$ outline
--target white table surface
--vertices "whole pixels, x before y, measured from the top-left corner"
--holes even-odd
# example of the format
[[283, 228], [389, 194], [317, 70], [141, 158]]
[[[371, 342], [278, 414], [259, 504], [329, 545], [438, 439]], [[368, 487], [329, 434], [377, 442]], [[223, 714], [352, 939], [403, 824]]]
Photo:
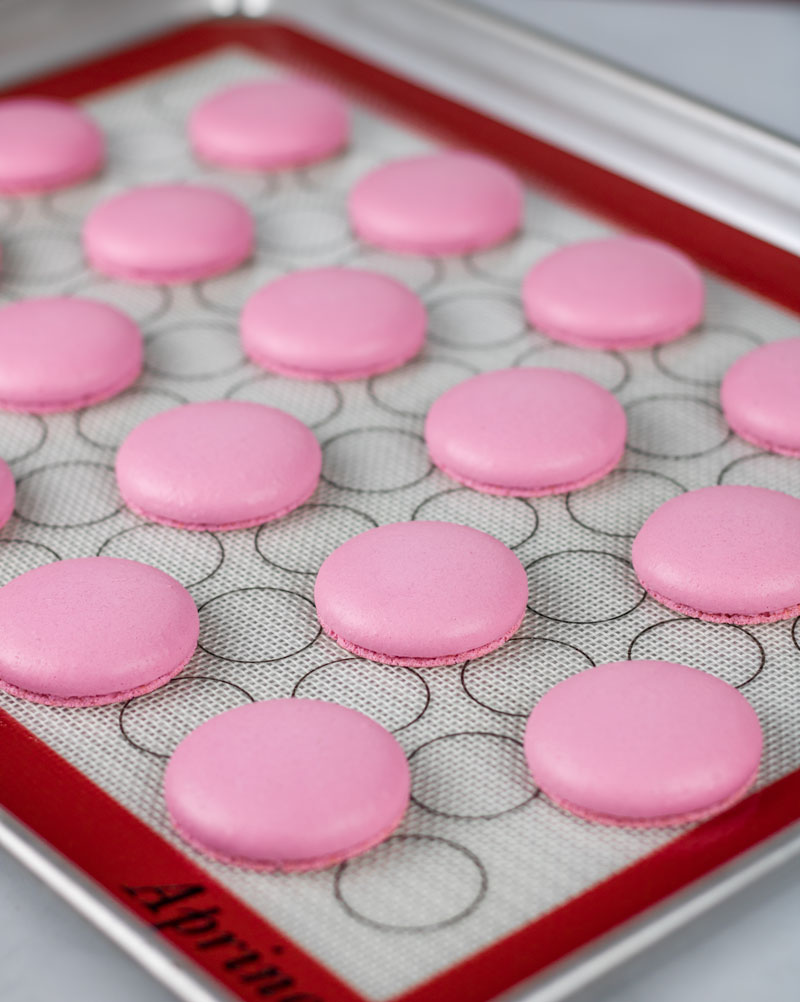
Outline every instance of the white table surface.
[[[518, 16], [552, 33], [760, 122], [800, 141], [800, 6], [787, 3], [688, 2], [673, 0], [484, 0], [484, 5]], [[800, 995], [800, 952], [797, 943], [800, 914], [800, 864], [788, 866], [731, 900], [723, 909], [701, 919], [580, 995], [580, 1002], [750, 1002], [796, 1002]], [[5, 1002], [167, 1002], [174, 997], [6, 854], [0, 853], [0, 1001]]]

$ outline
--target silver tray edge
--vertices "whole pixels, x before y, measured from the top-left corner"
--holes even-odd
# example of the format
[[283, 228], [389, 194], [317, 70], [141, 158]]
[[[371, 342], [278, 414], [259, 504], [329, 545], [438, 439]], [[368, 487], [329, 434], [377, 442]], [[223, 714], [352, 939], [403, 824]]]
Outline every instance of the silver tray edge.
[[4, 808], [0, 807], [0, 849], [4, 849], [121, 949], [132, 957], [156, 979], [186, 1002], [235, 1002], [235, 997], [215, 982], [153, 930], [118, 903], [99, 885]]
[[795, 254], [800, 252], [800, 146], [544, 36], [456, 0], [404, 0], [400, 4], [365, 0], [278, 0], [270, 6], [270, 14], [295, 20], [343, 45], [506, 122]]

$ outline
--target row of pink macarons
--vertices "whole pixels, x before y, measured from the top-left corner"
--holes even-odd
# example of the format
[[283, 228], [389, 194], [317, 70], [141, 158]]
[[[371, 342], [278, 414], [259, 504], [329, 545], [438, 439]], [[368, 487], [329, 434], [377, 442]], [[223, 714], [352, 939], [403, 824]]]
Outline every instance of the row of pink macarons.
[[[702, 280], [695, 266], [682, 254], [655, 241], [623, 239], [587, 242], [556, 252], [532, 270], [522, 291], [530, 321], [554, 337], [592, 347], [636, 347], [676, 338], [699, 321], [703, 304]], [[392, 161], [366, 173], [349, 193], [348, 210], [353, 231], [366, 242], [396, 252], [436, 255], [464, 254], [499, 244], [522, 228], [524, 195], [522, 184], [512, 171], [488, 157], [461, 151], [446, 151]], [[196, 281], [232, 270], [245, 261], [254, 250], [254, 223], [249, 210], [230, 194], [194, 183], [139, 187], [107, 199], [91, 211], [83, 228], [86, 257], [98, 271], [127, 280], [164, 283]], [[250, 83], [229, 88], [201, 103], [190, 116], [189, 135], [197, 157], [229, 168], [267, 170], [305, 164], [335, 153], [348, 142], [347, 111], [340, 96], [322, 84], [293, 78]], [[26, 193], [76, 182], [100, 167], [103, 139], [97, 127], [76, 106], [40, 99], [19, 99], [0, 102], [0, 192]], [[307, 357], [281, 359], [280, 344], [268, 362], [291, 375], [332, 378], [370, 374], [404, 362], [420, 347], [412, 333], [398, 335], [393, 354], [374, 360], [336, 358], [330, 367]]]
[[[395, 251], [428, 254], [463, 254], [500, 243], [521, 228], [523, 212], [523, 187], [513, 172], [489, 158], [461, 152], [445, 152], [393, 161], [366, 174], [350, 193], [349, 211], [354, 231], [364, 240]], [[85, 229], [86, 254], [99, 270], [133, 280], [166, 282], [196, 280], [234, 268], [253, 251], [253, 223], [247, 208], [223, 192], [191, 184], [141, 188], [107, 200], [91, 213]], [[188, 133], [193, 152], [202, 161], [232, 169], [266, 171], [302, 166], [334, 155], [349, 143], [349, 113], [341, 94], [316, 81], [291, 77], [248, 82], [224, 89], [199, 104], [189, 118]], [[104, 162], [104, 137], [95, 122], [75, 105], [42, 98], [18, 98], [0, 102], [0, 194], [29, 194], [67, 186], [95, 174]], [[670, 257], [655, 258], [656, 282], [671, 285], [671, 294], [652, 306], [655, 312], [647, 331], [628, 331], [629, 340], [673, 337], [697, 321], [702, 304], [702, 286], [692, 264], [679, 256]], [[638, 268], [636, 252], [622, 250], [624, 267]], [[589, 275], [595, 262], [586, 261], [584, 269]], [[570, 318], [553, 316], [554, 328], [562, 321]], [[589, 334], [590, 344], [597, 339], [598, 331]]]
[[[293, 871], [324, 868], [363, 852], [387, 838], [406, 815], [412, 784], [408, 757], [391, 733], [356, 710], [323, 701], [289, 698], [258, 702], [232, 709], [200, 725], [181, 742], [169, 760], [164, 777], [164, 793], [169, 816], [178, 834], [195, 849], [222, 862], [255, 869]], [[697, 669], [662, 661], [625, 661], [600, 665], [573, 676], [548, 691], [530, 713], [524, 733], [524, 754], [533, 781], [555, 807], [590, 821], [625, 827], [667, 827], [707, 818], [736, 804], [757, 779], [763, 739], [758, 718], [746, 699], [734, 687]]]
[[[381, 275], [352, 269], [317, 269], [292, 273], [262, 288], [246, 303], [241, 323], [244, 348], [256, 363], [287, 376], [321, 379], [362, 378], [399, 366], [419, 352], [425, 339], [425, 310], [411, 291]], [[704, 296], [701, 274], [684, 255], [655, 241], [625, 237], [574, 244], [533, 265], [523, 284], [523, 302], [531, 324], [556, 339], [593, 348], [641, 347], [679, 337], [701, 320]], [[462, 253], [501, 241], [521, 227], [523, 187], [504, 166], [474, 154], [446, 152], [392, 162], [371, 172], [357, 184], [349, 199], [353, 226], [362, 238], [394, 250], [422, 253]], [[141, 188], [110, 199], [92, 211], [84, 229], [87, 255], [99, 270], [135, 281], [189, 281], [235, 267], [253, 251], [253, 224], [247, 209], [225, 193], [189, 184]], [[119, 392], [137, 377], [142, 353], [130, 325], [107, 309], [58, 301], [15, 305], [3, 313], [0, 407], [38, 412], [84, 406]], [[191, 116], [189, 131], [196, 154], [219, 164], [246, 169], [275, 169], [328, 157], [348, 142], [348, 112], [340, 95], [322, 84], [297, 78], [253, 82], [226, 89], [201, 103]], [[70, 183], [98, 169], [102, 159], [102, 135], [89, 118], [73, 105], [40, 99], [0, 101], [0, 191], [26, 192]], [[799, 368], [800, 340], [765, 346], [732, 370], [722, 392], [724, 410], [734, 430], [759, 446], [788, 454], [800, 454], [799, 398], [791, 375]], [[35, 350], [54, 358], [49, 373], [41, 373]], [[525, 487], [521, 481], [495, 487]]]
[[[220, 530], [250, 527], [283, 516], [307, 500], [316, 489], [321, 470], [321, 449], [314, 434], [298, 420], [272, 407], [233, 400], [179, 406], [148, 419], [130, 433], [117, 455], [117, 475], [123, 498], [134, 511], [155, 521], [182, 528]], [[450, 477], [476, 490], [493, 494], [533, 497], [572, 491], [596, 482], [617, 465], [624, 452], [627, 428], [624, 409], [612, 394], [587, 378], [561, 370], [524, 367], [487, 372], [453, 386], [434, 402], [425, 420], [425, 439], [433, 462]], [[59, 297], [21, 301], [0, 310], [0, 408], [37, 413], [83, 408], [133, 383], [142, 367], [142, 338], [133, 321], [110, 305], [88, 300]], [[790, 454], [800, 447], [799, 339], [764, 345], [740, 359], [727, 373], [722, 386], [723, 409], [735, 431], [760, 446]], [[6, 467], [0, 477], [0, 526], [10, 517], [14, 506], [14, 480]], [[284, 331], [301, 327], [309, 300], [284, 301], [281, 315]], [[399, 292], [401, 305], [411, 293], [384, 276], [367, 276]], [[356, 307], [341, 311], [354, 330], [365, 320]], [[363, 276], [342, 270], [333, 279]], [[367, 314], [367, 328], [376, 318]]]
[[[234, 401], [215, 401], [177, 406], [140, 423], [124, 440], [115, 463], [122, 498], [135, 513], [164, 524], [194, 530], [232, 530], [255, 526], [283, 516], [308, 500], [317, 487], [322, 467], [322, 450], [314, 433], [295, 417], [267, 405]], [[433, 402], [423, 428], [431, 459], [447, 475], [471, 488], [491, 494], [531, 497], [575, 491], [599, 480], [619, 463], [625, 448], [627, 425], [624, 409], [611, 393], [583, 376], [555, 369], [524, 367], [487, 372], [455, 385]], [[26, 300], [0, 310], [0, 406], [37, 413], [85, 405], [90, 398], [89, 381], [105, 385], [130, 383], [141, 365], [141, 338], [132, 321], [108, 305], [85, 299]], [[751, 372], [760, 381], [762, 360], [775, 354], [762, 347], [733, 366], [723, 385], [723, 399], [731, 382], [746, 390]], [[14, 508], [14, 480], [6, 466], [0, 478], [0, 526], [8, 520]], [[780, 393], [750, 394], [754, 415], [781, 411]], [[92, 350], [68, 349], [75, 331], [81, 348], [95, 340]], [[790, 407], [784, 415], [788, 429], [795, 428]], [[782, 342], [774, 347], [792, 347], [795, 342]], [[796, 395], [786, 398], [796, 410]]]
[[[360, 713], [335, 704], [302, 699], [277, 699], [247, 705], [212, 718], [180, 742], [164, 775], [167, 806], [178, 833], [195, 848], [225, 862], [261, 869], [305, 870], [329, 865], [361, 852], [387, 837], [401, 820], [409, 801], [410, 775], [406, 755], [391, 733]], [[525, 753], [534, 781], [555, 804], [576, 815], [607, 824], [637, 827], [671, 826], [715, 814], [739, 800], [756, 779], [763, 743], [756, 714], [735, 688], [699, 670], [668, 662], [626, 661], [591, 668], [555, 686], [534, 706], [525, 732]], [[27, 572], [0, 589], [0, 686], [15, 696], [53, 705], [88, 706], [126, 700], [165, 685], [190, 660], [198, 640], [199, 616], [191, 595], [166, 573], [136, 561], [95, 557], [61, 561]], [[422, 665], [449, 665], [455, 658], [430, 656], [462, 647], [459, 661], [498, 647], [518, 628], [527, 598], [526, 574], [516, 556], [490, 535], [450, 523], [416, 522], [383, 526], [351, 539], [324, 561], [314, 592], [322, 626], [346, 649], [381, 662]], [[397, 658], [386, 650], [428, 655]], [[379, 650], [359, 647], [353, 637]]]
[[[306, 165], [332, 156], [347, 145], [350, 131], [349, 112], [344, 98], [334, 89], [310, 78], [294, 76], [271, 79], [257, 79], [220, 90], [196, 106], [188, 125], [190, 143], [198, 159], [226, 167], [262, 171], [278, 170]], [[15, 195], [35, 194], [74, 185], [97, 174], [104, 166], [106, 155], [104, 133], [87, 113], [72, 103], [38, 96], [27, 96], [0, 101], [0, 193]]]
[[[449, 475], [470, 486], [490, 493], [529, 496], [572, 491], [599, 479], [619, 462], [627, 436], [624, 412], [612, 395], [586, 378], [555, 370], [523, 368], [485, 373], [454, 387], [435, 402], [427, 417], [426, 435], [433, 460]], [[342, 378], [364, 376], [401, 363], [421, 347], [427, 322], [424, 306], [411, 291], [387, 276], [355, 269], [333, 268], [295, 272], [266, 285], [247, 302], [242, 317], [242, 340], [249, 355], [267, 369], [296, 375], [301, 371]], [[130, 318], [110, 305], [75, 296], [26, 299], [0, 309], [0, 409], [39, 414], [77, 409], [101, 402], [131, 386], [141, 375], [144, 354], [142, 334]], [[720, 387], [723, 413], [736, 433], [763, 449], [798, 457], [800, 450], [800, 338], [764, 344], [738, 360], [727, 372]], [[253, 514], [271, 517], [268, 510]]]
[[[501, 242], [521, 227], [524, 191], [515, 174], [486, 157], [460, 153], [446, 153], [398, 160], [372, 171], [358, 183], [348, 199], [353, 230], [365, 240], [397, 251], [431, 254], [461, 254]], [[84, 234], [87, 257], [100, 271], [135, 281], [177, 282], [198, 280], [233, 269], [253, 253], [254, 231], [252, 216], [238, 200], [214, 188], [186, 184], [145, 187], [126, 192], [97, 206], [87, 219]], [[202, 102], [190, 116], [188, 132], [193, 150], [200, 160], [239, 170], [273, 170], [305, 165], [334, 154], [348, 143], [348, 111], [340, 95], [322, 84], [298, 78], [258, 81], [228, 88]], [[104, 157], [104, 138], [95, 123], [74, 105], [40, 98], [21, 98], [0, 102], [0, 194], [29, 194], [75, 183], [99, 171]]]
[[[348, 143], [350, 127], [348, 107], [342, 96], [332, 88], [309, 78], [295, 76], [272, 79], [258, 79], [223, 89], [199, 104], [190, 118], [188, 132], [193, 150], [201, 160], [232, 168], [266, 171], [302, 166], [332, 156]], [[0, 193], [16, 195], [34, 194], [74, 185], [97, 174], [104, 165], [106, 155], [104, 134], [89, 115], [72, 103], [38, 96], [27, 96], [0, 101]]]

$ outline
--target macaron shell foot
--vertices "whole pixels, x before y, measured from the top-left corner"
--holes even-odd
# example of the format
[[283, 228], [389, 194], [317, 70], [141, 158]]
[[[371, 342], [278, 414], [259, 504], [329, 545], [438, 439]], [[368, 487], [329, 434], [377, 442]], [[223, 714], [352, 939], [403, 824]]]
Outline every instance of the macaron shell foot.
[[468, 478], [456, 473], [444, 465], [436, 464], [438, 469], [446, 475], [467, 487], [480, 492], [497, 496], [528, 498], [535, 497], [542, 497], [569, 493], [590, 486], [608, 475], [620, 462], [624, 454], [624, 446], [618, 456], [612, 461], [596, 472], [581, 479], [567, 484], [534, 490], [523, 488], [511, 488], [492, 485]]
[[515, 626], [496, 640], [470, 650], [456, 654], [431, 658], [402, 657], [389, 655], [367, 649], [344, 639], [320, 620], [324, 633], [347, 651], [371, 661], [392, 666], [415, 668], [438, 667], [450, 666], [479, 658], [502, 646], [520, 629], [524, 618], [524, 613]]
[[595, 814], [556, 796], [541, 788], [546, 797], [555, 805], [570, 814], [591, 822], [611, 827], [621, 827], [641, 830], [658, 828], [675, 827], [708, 819], [722, 813], [742, 801], [748, 793], [758, 777], [759, 769], [756, 769], [741, 789], [725, 799], [705, 809], [683, 814], [648, 819], [626, 818], [611, 815]]
[[211, 850], [192, 836], [172, 818], [170, 819], [173, 828], [180, 838], [194, 850], [221, 863], [246, 869], [257, 872], [272, 873], [299, 873], [325, 869], [362, 854], [386, 840], [395, 830], [403, 819], [406, 808], [404, 807], [393, 822], [378, 834], [348, 849], [333, 855], [298, 861], [275, 861], [269, 860], [257, 861], [244, 857], [227, 856]]
[[273, 359], [261, 356], [251, 350], [247, 352], [251, 360], [257, 365], [266, 370], [287, 378], [310, 381], [345, 382], [364, 380], [397, 369], [409, 362], [420, 352], [418, 348], [375, 366], [371, 366], [363, 369], [335, 371], [329, 370], [315, 370], [296, 368], [277, 363]]
[[209, 531], [231, 531], [256, 527], [281, 518], [298, 508], [311, 498], [317, 489], [316, 483], [310, 491], [278, 510], [267, 514], [236, 522], [216, 523], [193, 523], [173, 520], [163, 516], [150, 513], [132, 501], [123, 496], [126, 506], [132, 511], [143, 519], [169, 527], [190, 531], [204, 532]]
[[728, 418], [728, 422], [732, 430], [738, 437], [762, 450], [772, 453], [792, 458], [800, 458], [800, 448], [795, 449], [778, 443], [764, 440], [757, 437], [748, 431], [743, 430]]
[[685, 616], [719, 624], [731, 624], [745, 626], [776, 622], [800, 616], [800, 603], [790, 606], [778, 611], [765, 612], [756, 614], [743, 614], [707, 613], [667, 598], [651, 588], [640, 577], [640, 582], [647, 592], [649, 596], [662, 605]]
[[137, 365], [116, 382], [105, 389], [83, 397], [66, 400], [59, 402], [43, 401], [24, 403], [0, 400], [0, 410], [16, 413], [43, 414], [61, 413], [83, 409], [111, 399], [130, 387], [138, 378], [141, 372], [141, 366]]
[[145, 267], [132, 267], [121, 265], [115, 261], [93, 252], [87, 252], [88, 261], [93, 269], [107, 276], [135, 284], [161, 284], [168, 285], [189, 283], [219, 276], [230, 272], [246, 261], [250, 254], [239, 253], [195, 268], [175, 269], [149, 269]]
[[22, 179], [18, 181], [5, 181], [0, 187], [0, 195], [23, 196], [31, 196], [58, 191], [89, 180], [100, 171], [103, 162], [99, 161], [77, 173], [69, 172], [55, 172], [51, 174], [40, 176], [35, 183]]
[[122, 702], [151, 692], [161, 687], [181, 672], [191, 659], [193, 653], [173, 669], [148, 683], [123, 691], [95, 696], [65, 697], [35, 692], [19, 687], [0, 678], [0, 689], [13, 696], [41, 705], [72, 707], [84, 707], [105, 705]]
[[6, 524], [13, 514], [16, 494], [16, 486], [14, 476], [9, 466], [0, 458], [0, 529]]
[[653, 332], [640, 338], [598, 337], [585, 338], [568, 331], [552, 326], [545, 320], [537, 320], [533, 311], [529, 312], [528, 319], [536, 330], [556, 341], [580, 348], [594, 350], [615, 350], [619, 351], [643, 349], [674, 341], [684, 336], [702, 321], [702, 308], [676, 325], [658, 332]]

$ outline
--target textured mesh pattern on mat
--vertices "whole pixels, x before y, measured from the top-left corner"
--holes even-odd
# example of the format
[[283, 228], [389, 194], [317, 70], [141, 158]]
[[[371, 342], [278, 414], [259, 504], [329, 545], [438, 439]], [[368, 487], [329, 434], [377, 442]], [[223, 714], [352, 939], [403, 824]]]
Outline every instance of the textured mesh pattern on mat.
[[[5, 257], [0, 301], [47, 293], [77, 292], [117, 304], [138, 319], [147, 335], [146, 372], [134, 389], [85, 413], [37, 417], [0, 414], [0, 450], [18, 477], [18, 513], [0, 534], [0, 581], [51, 560], [98, 553], [135, 558], [161, 567], [189, 587], [201, 610], [201, 647], [187, 668], [163, 689], [120, 706], [79, 709], [44, 708], [2, 695], [1, 705], [160, 834], [370, 998], [387, 998], [464, 958], [667, 842], [679, 832], [609, 830], [566, 816], [536, 793], [524, 766], [520, 743], [526, 715], [548, 687], [594, 663], [630, 657], [679, 659], [741, 686], [764, 721], [766, 740], [762, 785], [800, 766], [800, 652], [791, 622], [744, 629], [681, 619], [643, 596], [629, 563], [631, 537], [654, 507], [681, 491], [718, 482], [759, 484], [800, 495], [800, 462], [759, 453], [729, 434], [718, 408], [718, 382], [732, 360], [762, 341], [800, 334], [795, 319], [710, 277], [707, 319], [702, 329], [666, 347], [630, 353], [574, 351], [527, 328], [516, 293], [525, 266], [558, 245], [611, 232], [539, 191], [528, 192], [527, 233], [499, 249], [450, 262], [397, 257], [359, 245], [349, 234], [344, 208], [348, 185], [377, 162], [427, 148], [427, 141], [357, 107], [351, 151], [325, 164], [269, 177], [218, 172], [192, 163], [183, 135], [184, 115], [209, 90], [274, 69], [233, 49], [87, 102], [110, 136], [110, 166], [104, 178], [68, 191], [20, 202], [0, 201], [0, 226]], [[340, 869], [288, 877], [252, 873], [208, 861], [184, 846], [169, 829], [160, 790], [166, 755], [197, 724], [247, 700], [290, 696], [329, 699], [362, 710], [395, 732], [411, 759], [414, 802], [395, 838]], [[501, 650], [464, 666], [426, 671], [381, 667], [350, 657], [319, 632], [311, 599], [315, 571], [332, 548], [375, 524], [414, 518], [453, 520], [490, 532], [516, 550], [530, 571], [530, 609], [519, 635]], [[123, 508], [113, 477], [114, 449], [137, 422], [180, 403], [225, 397], [277, 405], [312, 425], [324, 446], [324, 479], [310, 503], [276, 524], [228, 534], [192, 533], [146, 524]], [[431, 467], [421, 436], [425, 410], [439, 393], [474, 373], [510, 365], [555, 366], [586, 374], [615, 392], [628, 411], [631, 437], [621, 467], [600, 484], [572, 495], [532, 501], [484, 496], [459, 487]], [[244, 360], [236, 334], [236, 312], [256, 286], [295, 267], [346, 262], [393, 274], [421, 293], [431, 314], [425, 355], [401, 370], [360, 383], [298, 383], [266, 374]], [[191, 179], [221, 186], [241, 195], [257, 216], [260, 247], [255, 262], [228, 276], [181, 288], [131, 287], [88, 273], [80, 255], [79, 222], [99, 197], [136, 183]]]

